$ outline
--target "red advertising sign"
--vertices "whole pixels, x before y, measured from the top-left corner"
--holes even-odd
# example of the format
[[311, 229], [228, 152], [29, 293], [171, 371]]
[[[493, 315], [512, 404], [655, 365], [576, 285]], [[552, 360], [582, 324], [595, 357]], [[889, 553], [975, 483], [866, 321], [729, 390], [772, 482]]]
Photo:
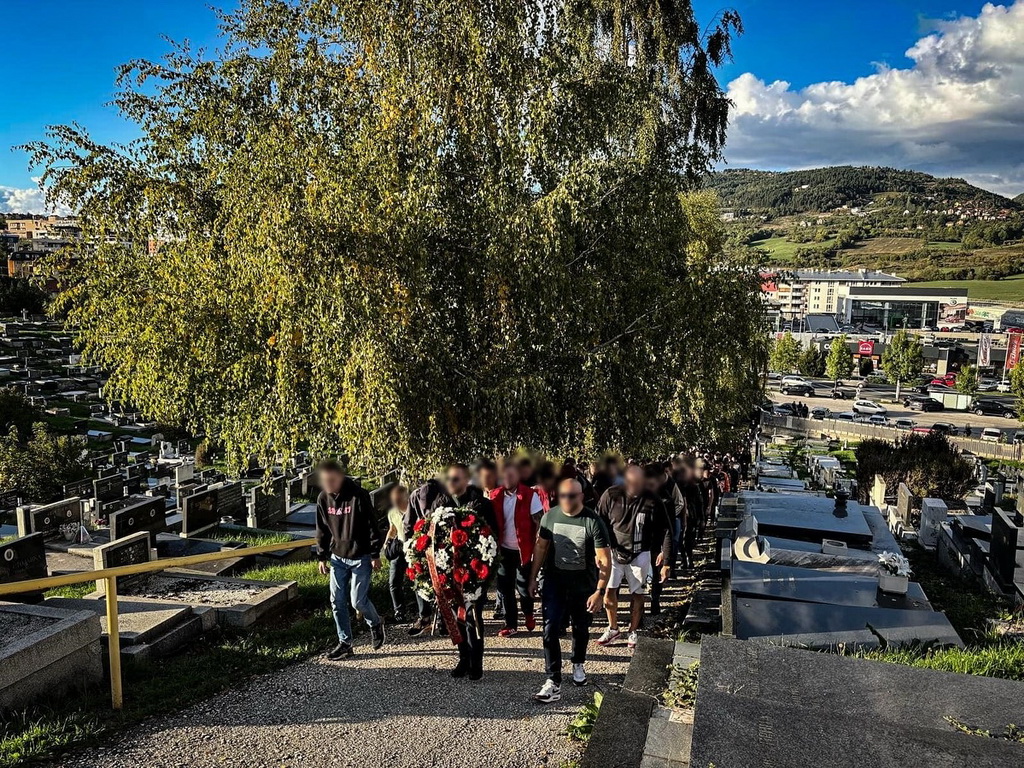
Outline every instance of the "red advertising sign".
[[1022, 342], [1022, 329], [1011, 329], [1007, 335], [1007, 351], [1005, 369], [1008, 371], [1014, 369], [1020, 361]]
[[874, 341], [868, 340], [859, 342], [858, 352], [860, 356], [865, 356], [869, 357], [873, 355], [874, 351]]

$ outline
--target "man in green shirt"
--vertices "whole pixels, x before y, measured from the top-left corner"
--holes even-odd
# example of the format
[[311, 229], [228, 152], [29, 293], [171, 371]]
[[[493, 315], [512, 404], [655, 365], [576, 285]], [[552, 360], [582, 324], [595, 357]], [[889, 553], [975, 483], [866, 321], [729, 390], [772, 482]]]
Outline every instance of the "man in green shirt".
[[548, 679], [534, 698], [537, 702], [548, 703], [560, 700], [561, 670], [562, 661], [559, 634], [566, 617], [571, 618], [573, 643], [573, 684], [581, 686], [587, 682], [584, 666], [592, 614], [601, 610], [611, 567], [611, 557], [608, 534], [603, 523], [593, 511], [584, 507], [582, 487], [578, 480], [568, 479], [561, 482], [558, 493], [559, 506], [548, 511], [541, 519], [528, 588], [530, 594], [536, 597], [541, 568], [544, 574], [542, 602], [543, 612], [543, 642]]

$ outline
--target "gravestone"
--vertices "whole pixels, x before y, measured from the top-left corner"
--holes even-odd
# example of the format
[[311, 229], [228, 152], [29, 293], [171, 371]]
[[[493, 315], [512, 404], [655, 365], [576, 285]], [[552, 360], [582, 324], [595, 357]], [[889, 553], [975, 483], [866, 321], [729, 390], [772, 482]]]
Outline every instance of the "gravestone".
[[242, 484], [238, 482], [229, 482], [218, 485], [214, 489], [216, 496], [216, 506], [218, 514], [221, 518], [229, 517], [240, 523], [244, 522], [247, 516]]
[[919, 514], [921, 500], [909, 488], [905, 483], [900, 483], [897, 495], [897, 503], [896, 508], [899, 519], [907, 526], [916, 527], [916, 519]]
[[[125, 566], [151, 561], [151, 543], [149, 531], [140, 531], [96, 548], [93, 552], [95, 570]], [[119, 588], [141, 578], [145, 578], [147, 574], [118, 577], [117, 583]], [[97, 581], [97, 587], [100, 591], [104, 591], [105, 581], [101, 579]]]
[[35, 533], [41, 533], [47, 540], [71, 533], [72, 537], [77, 531], [82, 522], [82, 507], [81, 500], [77, 498], [70, 498], [51, 504], [31, 508], [19, 507], [17, 511], [17, 519], [19, 536], [25, 536]]
[[921, 505], [921, 517], [918, 536], [919, 543], [925, 548], [932, 549], [936, 547], [941, 531], [941, 525], [947, 520], [948, 512], [945, 502], [940, 499], [930, 498], [924, 498]]
[[220, 519], [217, 503], [217, 489], [207, 489], [188, 496], [181, 500], [182, 520], [182, 535], [186, 537], [194, 536], [217, 525]]
[[283, 522], [288, 512], [288, 500], [286, 490], [286, 481], [284, 477], [277, 477], [272, 481], [269, 490], [260, 485], [250, 490], [250, 514], [248, 520], [248, 526], [255, 528], [269, 528]]
[[195, 467], [194, 463], [186, 462], [174, 468], [175, 485], [182, 485], [189, 481], [193, 480], [195, 476]]
[[990, 567], [1004, 588], [1009, 588], [1019, 576], [1017, 563], [1020, 551], [1024, 548], [1024, 520], [1019, 513], [1009, 513], [1000, 509], [995, 509], [992, 516], [992, 528], [990, 550]]
[[[48, 577], [44, 536], [40, 533], [34, 533], [0, 545], [0, 583], [8, 583]], [[0, 597], [1, 601], [37, 600], [42, 592], [37, 592], [12, 594]]]
[[84, 499], [93, 498], [94, 492], [94, 481], [89, 478], [72, 482], [64, 485], [64, 495], [67, 497], [78, 497]]
[[163, 531], [166, 526], [166, 504], [163, 498], [158, 497], [139, 500], [130, 500], [128, 505], [108, 517], [111, 542], [130, 536], [139, 532], [148, 532], [153, 533]]
[[20, 491], [16, 490], [8, 490], [6, 491], [0, 492], [0, 512], [9, 512], [15, 510], [20, 503], [21, 497]]
[[115, 475], [100, 478], [93, 481], [93, 494], [95, 499], [99, 502], [113, 501], [125, 497], [125, 480], [115, 469]]

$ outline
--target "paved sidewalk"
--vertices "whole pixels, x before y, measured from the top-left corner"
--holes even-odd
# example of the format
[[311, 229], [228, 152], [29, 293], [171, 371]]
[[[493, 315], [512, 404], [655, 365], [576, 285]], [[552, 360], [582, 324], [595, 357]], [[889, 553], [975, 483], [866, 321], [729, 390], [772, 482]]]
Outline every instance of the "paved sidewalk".
[[[559, 768], [578, 758], [582, 748], [564, 735], [569, 718], [598, 690], [621, 684], [630, 658], [624, 643], [604, 649], [593, 643], [604, 625], [592, 629], [588, 686], [574, 689], [566, 674], [560, 703], [545, 706], [533, 704], [532, 695], [544, 681], [540, 632], [525, 633], [507, 641], [494, 636], [501, 625], [489, 621], [483, 681], [453, 680], [448, 674], [458, 657], [448, 638], [408, 638], [403, 627], [394, 628], [383, 650], [375, 653], [361, 640], [355, 657], [337, 664], [318, 659], [292, 666], [170, 716], [154, 719], [128, 734], [114, 747], [92, 749], [66, 756], [56, 764], [73, 768], [263, 767], [328, 768], [380, 766], [388, 768], [448, 767], [529, 768], [540, 766]], [[569, 639], [562, 640], [567, 672]]]

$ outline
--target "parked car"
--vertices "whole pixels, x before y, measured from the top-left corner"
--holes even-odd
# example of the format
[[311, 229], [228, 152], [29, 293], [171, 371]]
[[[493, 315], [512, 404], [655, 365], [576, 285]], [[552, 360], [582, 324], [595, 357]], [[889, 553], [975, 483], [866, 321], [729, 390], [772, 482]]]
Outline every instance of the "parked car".
[[809, 385], [812, 383], [802, 376], [796, 375], [784, 375], [781, 380], [781, 386], [792, 385]]
[[905, 405], [908, 409], [923, 412], [937, 412], [945, 410], [943, 404], [933, 398], [927, 397], [918, 397], [916, 398], [909, 398], [905, 401]]
[[959, 433], [959, 428], [955, 425], [949, 423], [937, 422], [931, 426], [931, 432], [953, 436], [957, 436]]
[[815, 407], [810, 412], [810, 418], [817, 420], [823, 420], [828, 418], [832, 415], [830, 409], [823, 407]]
[[815, 389], [810, 383], [795, 384], [783, 383], [780, 388], [780, 393], [787, 395], [793, 395], [807, 397], [811, 397], [815, 395]]
[[1002, 439], [1002, 432], [997, 428], [991, 427], [987, 427], [981, 430], [981, 440], [991, 442], [1000, 442]]
[[1003, 393], [1009, 393], [1011, 390], [1011, 386], [1010, 381], [1004, 380], [996, 383], [996, 390]]
[[856, 420], [856, 414], [852, 412], [841, 412], [833, 416], [834, 420], [852, 422]]
[[884, 426], [888, 425], [888, 419], [885, 415], [879, 414], [873, 414], [866, 419], [867, 422], [874, 426]]
[[917, 426], [912, 429], [912, 433], [919, 434], [930, 434], [933, 432], [932, 428], [928, 427], [921, 426]]
[[796, 408], [794, 403], [783, 403], [781, 404], [776, 404], [773, 409], [773, 414], [781, 416], [796, 416]]
[[930, 381], [930, 385], [935, 386], [955, 387], [956, 383], [956, 378], [955, 374], [946, 374], [943, 376], [934, 378]]
[[779, 380], [782, 378], [782, 374], [778, 372], [769, 371], [767, 377], [768, 379], [773, 381], [775, 380]]
[[883, 406], [871, 400], [858, 400], [854, 402], [852, 409], [855, 413], [869, 415], [878, 414], [883, 416], [887, 414], [887, 409]]
[[916, 422], [911, 419], [903, 418], [894, 420], [894, 427], [899, 430], [908, 431], [913, 430], [916, 426]]
[[976, 399], [971, 409], [976, 415], [1001, 416], [1007, 418], [1016, 418], [1016, 412], [1013, 407], [999, 400], [991, 399]]
[[1013, 443], [1018, 444], [1024, 443], [1024, 431], [1019, 430], [1014, 433], [1013, 438]]
[[992, 379], [980, 379], [978, 386], [978, 391], [983, 392], [991, 392], [996, 391], [997, 383]]

